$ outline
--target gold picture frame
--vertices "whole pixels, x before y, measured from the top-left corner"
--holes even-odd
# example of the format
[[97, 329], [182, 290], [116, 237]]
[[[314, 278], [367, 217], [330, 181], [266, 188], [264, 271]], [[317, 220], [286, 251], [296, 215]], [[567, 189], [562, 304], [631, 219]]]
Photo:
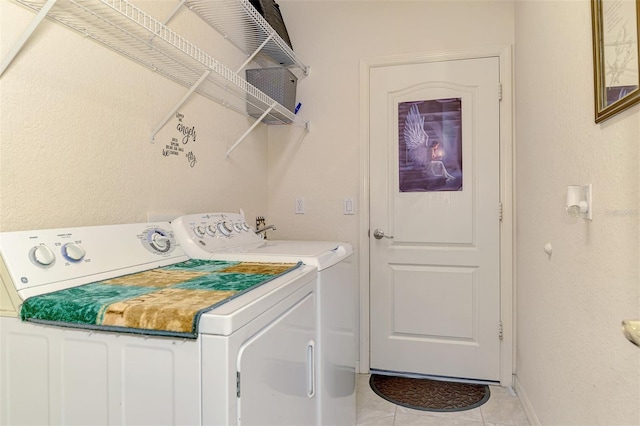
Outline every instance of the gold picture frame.
[[628, 108], [640, 102], [640, 0], [592, 0], [593, 53], [594, 57], [595, 122], [599, 123]]

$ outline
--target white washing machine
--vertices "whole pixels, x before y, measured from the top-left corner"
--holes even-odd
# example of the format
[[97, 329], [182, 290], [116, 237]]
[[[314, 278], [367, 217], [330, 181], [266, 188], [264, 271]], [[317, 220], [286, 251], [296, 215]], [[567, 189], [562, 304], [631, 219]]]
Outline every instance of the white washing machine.
[[310, 425], [317, 423], [317, 401], [315, 377], [316, 325], [316, 268], [302, 265], [244, 292], [200, 316], [197, 335], [193, 338], [161, 337], [155, 335], [81, 329], [21, 321], [18, 317], [21, 306], [27, 298], [123, 276], [168, 267], [190, 260], [176, 240], [169, 222], [0, 233], [0, 424], [42, 425], [51, 424], [220, 425]]
[[357, 340], [355, 334], [356, 306], [356, 291], [355, 270], [352, 257], [353, 247], [345, 242], [265, 240], [258, 235], [246, 223], [242, 213], [208, 213], [183, 216], [171, 222], [177, 239], [187, 254], [192, 258], [225, 260], [234, 259], [263, 262], [292, 262], [301, 261], [307, 265], [316, 267], [318, 271], [318, 308], [317, 370], [318, 384], [318, 424], [324, 426], [354, 425], [356, 420], [355, 403], [355, 367]]

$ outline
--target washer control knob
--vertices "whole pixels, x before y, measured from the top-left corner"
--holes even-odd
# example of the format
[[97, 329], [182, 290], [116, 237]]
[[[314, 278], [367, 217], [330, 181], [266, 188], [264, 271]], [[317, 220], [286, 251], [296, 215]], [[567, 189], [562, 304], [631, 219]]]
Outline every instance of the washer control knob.
[[240, 233], [242, 230], [242, 224], [240, 223], [235, 223], [233, 224], [233, 228], [236, 232]]
[[38, 266], [45, 267], [49, 267], [53, 265], [55, 261], [55, 255], [52, 250], [45, 245], [41, 245], [31, 248], [30, 256], [34, 264]]
[[65, 258], [70, 261], [74, 262], [78, 262], [82, 260], [86, 255], [86, 251], [83, 247], [76, 243], [67, 243], [62, 246], [62, 253]]
[[223, 221], [223, 222], [218, 223], [217, 227], [220, 232], [224, 235], [228, 237], [231, 234], [232, 230], [232, 225], [230, 225], [227, 221]]
[[171, 232], [161, 228], [151, 227], [145, 230], [141, 241], [143, 245], [147, 250], [156, 255], [164, 255], [173, 251], [176, 245], [175, 240]]
[[242, 226], [242, 230], [246, 232], [248, 232], [250, 229], [249, 225], [245, 222], [243, 222], [241, 226]]
[[156, 231], [151, 238], [151, 245], [157, 250], [161, 252], [165, 252], [169, 250], [171, 242], [170, 243], [170, 238]]
[[205, 234], [205, 227], [201, 225], [194, 227], [194, 234], [199, 238], [203, 238]]
[[213, 225], [208, 225], [206, 228], [206, 232], [211, 236], [215, 236], [216, 232], [216, 227]]

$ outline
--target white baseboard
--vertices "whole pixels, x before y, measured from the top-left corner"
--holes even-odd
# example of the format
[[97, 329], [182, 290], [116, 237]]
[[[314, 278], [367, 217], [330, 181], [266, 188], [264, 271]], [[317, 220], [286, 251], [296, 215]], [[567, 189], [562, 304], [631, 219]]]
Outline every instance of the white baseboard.
[[532, 405], [526, 394], [526, 392], [519, 381], [518, 377], [514, 376], [515, 391], [517, 396], [520, 401], [526, 416], [531, 426], [541, 426], [541, 423], [537, 417], [534, 410]]

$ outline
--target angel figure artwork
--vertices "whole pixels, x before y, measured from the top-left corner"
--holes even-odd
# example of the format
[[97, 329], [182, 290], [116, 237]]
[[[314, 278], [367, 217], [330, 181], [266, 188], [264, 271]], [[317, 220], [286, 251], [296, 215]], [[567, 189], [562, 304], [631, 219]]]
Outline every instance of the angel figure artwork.
[[402, 103], [398, 106], [400, 131], [399, 149], [400, 157], [399, 168], [400, 192], [451, 191], [462, 190], [461, 110], [461, 99], [441, 99], [435, 100]]

